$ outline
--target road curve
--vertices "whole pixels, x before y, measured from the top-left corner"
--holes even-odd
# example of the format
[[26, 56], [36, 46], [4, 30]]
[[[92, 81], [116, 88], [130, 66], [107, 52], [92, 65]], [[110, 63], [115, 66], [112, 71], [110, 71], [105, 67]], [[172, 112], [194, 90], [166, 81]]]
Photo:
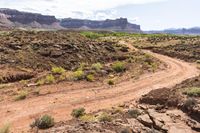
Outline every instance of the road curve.
[[12, 129], [15, 133], [24, 131], [26, 132], [29, 128], [30, 123], [37, 117], [42, 114], [50, 114], [54, 117], [56, 121], [64, 121], [70, 119], [70, 114], [73, 109], [79, 107], [85, 107], [88, 112], [110, 107], [127, 101], [134, 100], [138, 99], [141, 95], [145, 94], [154, 89], [157, 89], [163, 87], [170, 87], [175, 85], [181, 82], [186, 79], [194, 77], [199, 75], [199, 71], [195, 65], [187, 63], [183, 61], [147, 51], [143, 51], [159, 59], [163, 62], [167, 64], [167, 68], [158, 72], [141, 76], [141, 78], [136, 81], [130, 80], [122, 82], [111, 88], [107, 86], [97, 87], [96, 88], [80, 89], [73, 90], [60, 93], [50, 94], [45, 96], [41, 96], [24, 100], [25, 101], [12, 102], [5, 104], [0, 104], [0, 125], [6, 122], [11, 123]]

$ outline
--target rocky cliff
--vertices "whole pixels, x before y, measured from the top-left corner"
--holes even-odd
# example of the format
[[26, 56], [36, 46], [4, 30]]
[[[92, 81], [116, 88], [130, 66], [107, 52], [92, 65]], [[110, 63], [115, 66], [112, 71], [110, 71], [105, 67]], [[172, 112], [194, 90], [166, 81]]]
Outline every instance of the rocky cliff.
[[98, 29], [107, 30], [105, 29], [112, 30], [127, 30], [140, 31], [140, 26], [138, 25], [129, 23], [127, 19], [126, 18], [122, 18], [114, 20], [112, 20], [108, 19], [104, 21], [88, 20], [74, 19], [68, 18], [66, 19], [62, 19], [60, 23], [60, 25], [66, 28], [77, 28], [81, 29], [85, 28], [90, 29]]
[[28, 24], [33, 22], [37, 22], [41, 24], [45, 24], [49, 25], [54, 23], [57, 22], [57, 18], [56, 20], [55, 16], [51, 16], [43, 15], [35, 13], [21, 12], [16, 10], [8, 9], [0, 9], [0, 13], [2, 14], [6, 14], [5, 15], [9, 21], [10, 20], [12, 22], [17, 22], [23, 24]]
[[56, 16], [41, 15], [43, 14], [25, 12], [17, 11], [19, 10], [8, 9], [2, 8], [4, 9], [0, 9], [0, 26], [9, 27], [22, 27], [39, 28], [64, 29], [78, 29], [97, 30], [104, 30], [132, 32], [140, 32], [140, 25], [133, 24], [129, 23], [127, 19], [125, 18], [121, 18], [114, 20], [112, 20], [108, 19], [104, 21], [90, 20], [75, 19], [67, 18], [59, 20], [54, 17]]

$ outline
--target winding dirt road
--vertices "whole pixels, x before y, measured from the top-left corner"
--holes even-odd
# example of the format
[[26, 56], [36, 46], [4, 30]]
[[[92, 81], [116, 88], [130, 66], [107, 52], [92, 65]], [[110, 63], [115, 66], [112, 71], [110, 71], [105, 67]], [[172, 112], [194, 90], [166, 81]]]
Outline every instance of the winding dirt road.
[[138, 99], [141, 95], [145, 94], [154, 89], [157, 89], [163, 87], [170, 87], [175, 85], [186, 79], [196, 76], [200, 73], [199, 72], [194, 65], [175, 59], [165, 56], [147, 51], [144, 51], [150, 54], [159, 59], [167, 64], [167, 68], [158, 72], [151, 74], [147, 74], [142, 76], [136, 81], [130, 80], [122, 82], [111, 88], [107, 86], [97, 87], [96, 88], [76, 89], [69, 91], [41, 96], [29, 99], [22, 101], [15, 102], [11, 102], [5, 105], [0, 103], [0, 125], [7, 121], [11, 123], [13, 131], [16, 133], [23, 131], [28, 131], [30, 123], [34, 120], [34, 118], [42, 114], [50, 114], [54, 117], [56, 121], [64, 121], [71, 118], [70, 115], [72, 109], [79, 107], [85, 107], [88, 112], [97, 110], [113, 106], [127, 101], [134, 100]]

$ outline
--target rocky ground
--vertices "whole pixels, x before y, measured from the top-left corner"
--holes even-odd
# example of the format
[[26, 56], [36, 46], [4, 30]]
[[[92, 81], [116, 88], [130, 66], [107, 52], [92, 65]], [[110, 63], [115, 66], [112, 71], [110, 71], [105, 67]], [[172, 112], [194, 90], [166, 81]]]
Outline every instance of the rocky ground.
[[[39, 87], [48, 84], [54, 84], [65, 81], [69, 82], [69, 84], [73, 84], [74, 80], [86, 80], [90, 82], [96, 81], [105, 82], [105, 80], [111, 80], [111, 85], [115, 82], [120, 82], [129, 78], [137, 78], [142, 74], [149, 72], [154, 72], [161, 68], [160, 61], [147, 54], [137, 50], [137, 51], [130, 50], [127, 46], [119, 44], [117, 41], [110, 41], [106, 40], [102, 41], [87, 38], [77, 32], [61, 31], [5, 31], [0, 34], [0, 83], [0, 92], [1, 96], [0, 101], [7, 101], [15, 99], [14, 97], [20, 92], [24, 91], [28, 93], [31, 98], [37, 96], [38, 92], [41, 90], [42, 95], [48, 93], [52, 90], [55, 94], [54, 89], [49, 90], [45, 88], [45, 92]], [[113, 68], [113, 64], [121, 66], [120, 71], [116, 72]], [[56, 70], [61, 72], [52, 72]], [[38, 90], [34, 90], [37, 86]]]
[[[165, 107], [174, 107], [178, 108], [187, 114], [199, 123], [200, 121], [200, 100], [199, 96], [200, 80], [200, 76], [198, 77], [187, 80], [181, 84], [177, 85], [174, 87], [170, 89], [164, 88], [152, 91], [148, 94], [144, 96], [140, 100], [141, 103], [144, 103], [154, 105], [158, 105], [156, 104], [162, 105]], [[190, 91], [197, 87], [196, 91]], [[200, 127], [198, 127], [198, 132], [200, 129]]]
[[[200, 115], [199, 97], [193, 97], [197, 101], [195, 105], [187, 105], [188, 100], [192, 97], [187, 96], [183, 95], [183, 89], [190, 87], [200, 87], [200, 76], [192, 79], [187, 80], [173, 88], [165, 88], [151, 91], [151, 92], [144, 96], [137, 102], [129, 102], [110, 109], [97, 111], [97, 112], [85, 115], [77, 119], [73, 119], [69, 121], [56, 123], [56, 124], [53, 128], [44, 131], [40, 130], [40, 132], [45, 133], [101, 133], [99, 132], [108, 133], [164, 133], [172, 133], [176, 132], [185, 133], [194, 133], [200, 131], [200, 125], [199, 121]], [[103, 114], [105, 118], [102, 122], [100, 118]], [[30, 131], [37, 131], [34, 129]]]
[[144, 38], [140, 40], [140, 38], [138, 41], [132, 42], [136, 47], [144, 49], [148, 49], [154, 52], [158, 53], [183, 60], [189, 62], [198, 62], [200, 59], [200, 40], [199, 36], [181, 36], [165, 35], [167, 36], [163, 36], [149, 37], [145, 39]]
[[[138, 102], [131, 102], [120, 105], [111, 109], [103, 110], [93, 113], [87, 114], [83, 117], [77, 119], [73, 119], [69, 121], [57, 123], [54, 127], [46, 131], [40, 131], [45, 133], [49, 132], [84, 133], [98, 133], [102, 132], [109, 133], [135, 133], [144, 132], [148, 133], [167, 132], [172, 133], [176, 132], [185, 133], [190, 133], [200, 132], [200, 100], [199, 96], [200, 80], [200, 76], [187, 80], [173, 87], [169, 88], [162, 88], [155, 90], [153, 90], [147, 94], [141, 97]], [[126, 41], [132, 43], [139, 48], [143, 48], [152, 50], [152, 51], [191, 62], [198, 62], [200, 55], [199, 50], [198, 37], [183, 37], [167, 36], [165, 37], [156, 37], [154, 38], [150, 37], [142, 40], [130, 41], [130, 37], [126, 37]], [[106, 113], [109, 118], [103, 122], [98, 119], [102, 114]], [[198, 89], [194, 92], [190, 93], [193, 88]], [[110, 38], [109, 36], [109, 41], [117, 38]], [[140, 42], [143, 46], [135, 43]], [[170, 41], [169, 45], [165, 41]], [[118, 38], [118, 41], [122, 40]]]
[[0, 58], [0, 64], [8, 64], [14, 66], [25, 67], [34, 69], [50, 69], [52, 65], [60, 66], [64, 68], [69, 70], [74, 69], [79, 66], [81, 62], [87, 63], [103, 62], [107, 62], [115, 58], [122, 58], [127, 54], [120, 53], [120, 51], [116, 51], [114, 47], [112, 46], [113, 42], [102, 42], [92, 41], [84, 37], [77, 33], [60, 31], [54, 32], [43, 31], [38, 32], [34, 31], [14, 31], [0, 36], [1, 37], [0, 44], [0, 52], [1, 50]]
[[[188, 78], [193, 77], [200, 72], [196, 69], [196, 65], [185, 62], [162, 55], [163, 54], [179, 58], [184, 57], [184, 61], [198, 62], [199, 58], [199, 52], [198, 37], [183, 37], [166, 35], [153, 37], [149, 35], [121, 36], [116, 35], [95, 39], [76, 32], [62, 31], [10, 31], [10, 32], [0, 32], [0, 103], [1, 113], [5, 117], [0, 117], [2, 125], [8, 120], [12, 123], [12, 129], [17, 132], [23, 131], [49, 133], [101, 133], [134, 133], [167, 132], [172, 133], [176, 132], [185, 133], [199, 132], [199, 99], [200, 77], [189, 79], [178, 85], [170, 87]], [[39, 130], [34, 127], [30, 129], [31, 122], [34, 118], [38, 118], [45, 113], [51, 115], [55, 118], [55, 126], [46, 130]], [[86, 110], [81, 116], [69, 120], [71, 110], [84, 105]], [[155, 51], [161, 54], [154, 53], [144, 50], [136, 49], [133, 45], [139, 48], [143, 48], [152, 50], [157, 49], [161, 49], [165, 51]], [[172, 54], [165, 54], [166, 51], [179, 51], [176, 55]], [[145, 93], [149, 93], [140, 98], [137, 102], [135, 100]], [[117, 105], [111, 108], [103, 109], [114, 105]], [[169, 86], [165, 89], [161, 86]], [[119, 105], [123, 100], [125, 103]], [[186, 44], [191, 41], [191, 45]], [[182, 43], [185, 41], [182, 45], [177, 43]]]
[[195, 62], [200, 60], [200, 44], [198, 43], [194, 44], [180, 44], [173, 46], [169, 46], [161, 48], [152, 48], [152, 51], [159, 53], [161, 53], [169, 56], [174, 57], [190, 62]]

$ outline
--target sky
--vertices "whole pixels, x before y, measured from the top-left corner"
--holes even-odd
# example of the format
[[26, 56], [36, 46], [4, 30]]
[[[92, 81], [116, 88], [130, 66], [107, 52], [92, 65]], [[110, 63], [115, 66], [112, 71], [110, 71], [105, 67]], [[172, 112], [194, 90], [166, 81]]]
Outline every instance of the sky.
[[90, 19], [95, 20], [114, 19], [122, 17], [127, 18], [129, 22], [141, 25], [142, 30], [159, 30], [171, 28], [181, 28], [200, 27], [200, 0], [0, 0], [0, 8], [7, 8], [16, 9], [21, 11], [25, 11], [39, 13], [46, 15], [54, 15], [58, 18], [67, 18], [72, 17], [70, 18]]

